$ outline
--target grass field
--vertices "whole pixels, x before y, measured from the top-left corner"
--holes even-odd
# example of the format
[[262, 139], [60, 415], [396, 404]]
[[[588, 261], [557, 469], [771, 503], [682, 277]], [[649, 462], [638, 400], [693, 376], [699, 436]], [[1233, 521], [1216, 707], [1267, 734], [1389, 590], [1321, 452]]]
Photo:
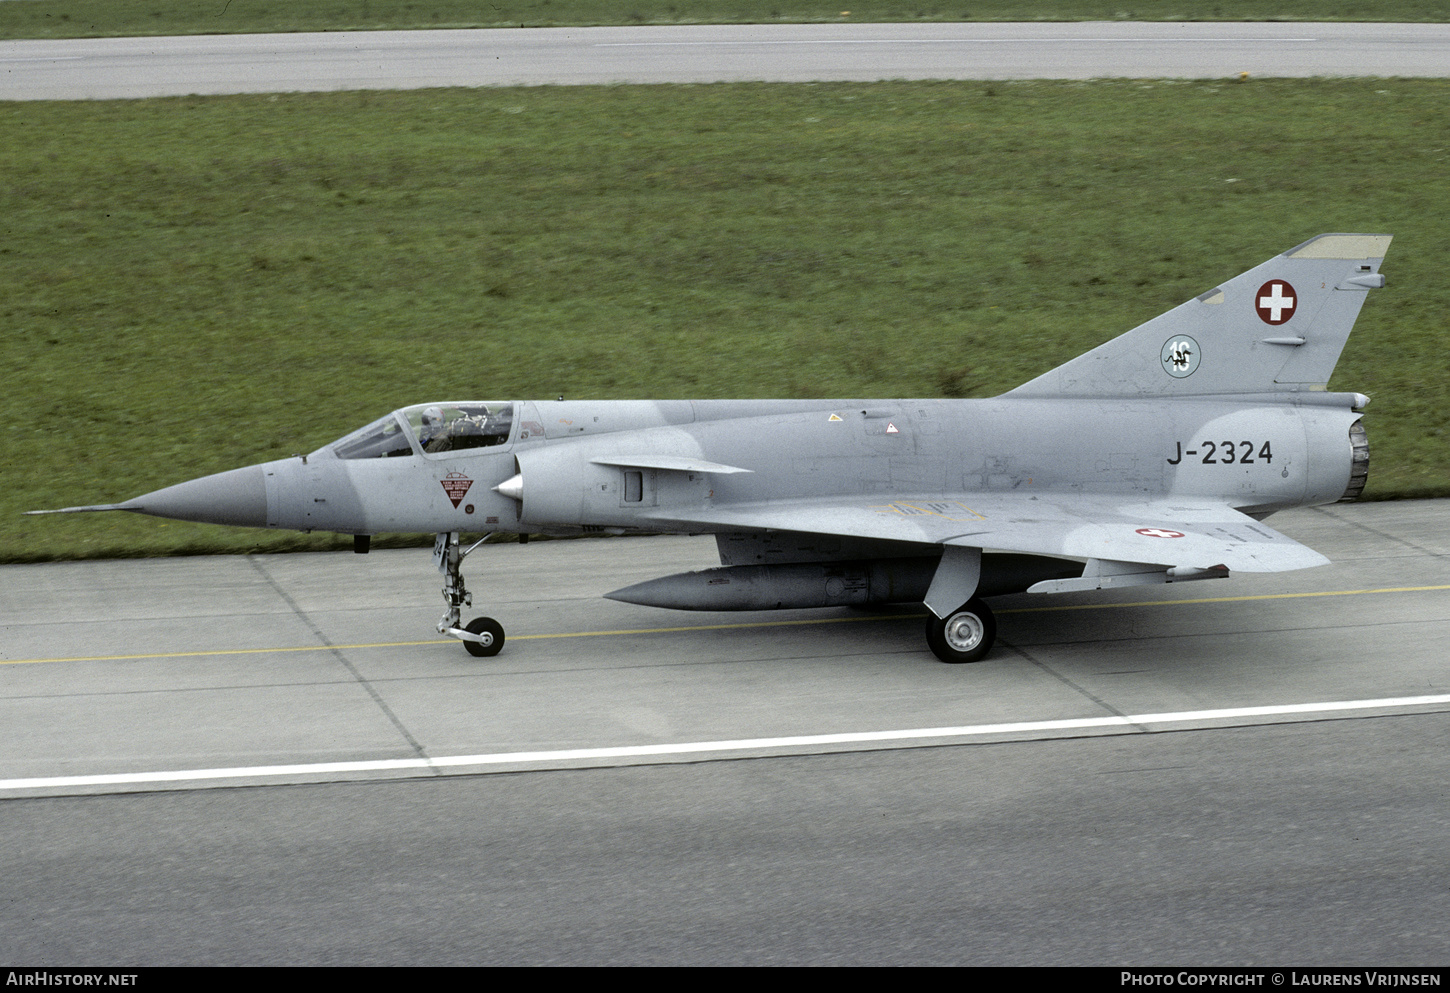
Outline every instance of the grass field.
[[523, 0], [262, 0], [27, 0], [0, 3], [0, 38], [33, 38], [295, 31], [620, 24], [753, 23], [841, 21], [1236, 20], [1444, 21], [1450, 15], [1440, 0], [1154, 0], [1150, 2], [1118, 0], [963, 0], [954, 3], [877, 0], [823, 2], [816, 0]]
[[22, 518], [23, 509], [119, 500], [194, 476], [315, 448], [396, 406], [431, 398], [815, 396], [992, 396], [1322, 231], [1394, 232], [1385, 288], [1370, 297], [1331, 386], [1370, 394], [1371, 497], [1450, 494], [1448, 362], [1450, 82], [1250, 80], [1242, 83], [912, 83], [442, 90], [0, 105], [0, 338], [4, 359], [0, 560], [332, 545], [332, 538], [224, 529], [120, 514]]

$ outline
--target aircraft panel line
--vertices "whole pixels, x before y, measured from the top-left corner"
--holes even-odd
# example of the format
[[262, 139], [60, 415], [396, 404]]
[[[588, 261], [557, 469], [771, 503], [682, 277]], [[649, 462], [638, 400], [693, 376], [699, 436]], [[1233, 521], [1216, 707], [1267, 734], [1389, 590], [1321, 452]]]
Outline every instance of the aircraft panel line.
[[[994, 610], [999, 615], [1242, 602], [1325, 597], [1412, 593], [1450, 590], [1450, 584], [1332, 591], [1317, 591], [1149, 601], [1110, 602], [1006, 608]], [[927, 616], [921, 612], [900, 614], [876, 614], [841, 617], [744, 622], [647, 628], [510, 635], [509, 641], [551, 640], [602, 637], [618, 637], [703, 631], [753, 629], [853, 623], [867, 621], [911, 620]], [[236, 649], [218, 649], [198, 651], [0, 660], [0, 665], [125, 661], [348, 650], [434, 646], [447, 643], [438, 638], [407, 641]]]
[[0, 781], [0, 790], [20, 790], [213, 781], [217, 780], [403, 771], [438, 772], [448, 769], [541, 763], [555, 764], [617, 759], [690, 756], [698, 761], [711, 754], [725, 752], [784, 751], [835, 745], [875, 744], [1062, 731], [1120, 728], [1133, 733], [1156, 733], [1145, 725], [1173, 725], [1197, 722], [1285, 716], [1306, 716], [1369, 710], [1399, 710], [1450, 705], [1450, 693], [1421, 696], [1211, 709], [1204, 710], [943, 727], [659, 744], [507, 752], [425, 758], [375, 760], [8, 779]]

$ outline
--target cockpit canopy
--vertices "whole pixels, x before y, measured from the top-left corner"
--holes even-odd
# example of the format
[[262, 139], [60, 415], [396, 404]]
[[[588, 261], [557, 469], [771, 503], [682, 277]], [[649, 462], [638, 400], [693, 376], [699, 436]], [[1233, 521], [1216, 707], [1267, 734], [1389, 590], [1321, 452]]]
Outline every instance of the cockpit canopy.
[[505, 445], [509, 439], [514, 419], [514, 404], [510, 402], [468, 402], [419, 404], [396, 411], [361, 429], [346, 436], [329, 447], [339, 459], [383, 458], [409, 456], [421, 453], [431, 455]]

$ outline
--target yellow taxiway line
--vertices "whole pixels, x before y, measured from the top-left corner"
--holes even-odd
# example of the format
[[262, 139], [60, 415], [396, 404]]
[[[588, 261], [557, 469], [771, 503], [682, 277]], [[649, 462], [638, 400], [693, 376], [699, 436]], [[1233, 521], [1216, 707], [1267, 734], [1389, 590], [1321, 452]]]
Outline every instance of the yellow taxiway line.
[[[994, 612], [1001, 615], [1010, 614], [1260, 601], [1322, 597], [1412, 593], [1450, 590], [1448, 585], [1443, 585], [1269, 594], [1151, 601], [1111, 602], [1033, 607], [1005, 608]], [[237, 655], [411, 647], [445, 644], [440, 638], [413, 641], [215, 650], [94, 656], [20, 659], [0, 659], [0, 665], [93, 661], [119, 661], [153, 659], [173, 659]], [[668, 633], [836, 624], [878, 620], [899, 620], [919, 618], [922, 614], [871, 614], [844, 617], [731, 623], [650, 628], [538, 634], [509, 636], [506, 641], [547, 640], [573, 638], [633, 636]]]

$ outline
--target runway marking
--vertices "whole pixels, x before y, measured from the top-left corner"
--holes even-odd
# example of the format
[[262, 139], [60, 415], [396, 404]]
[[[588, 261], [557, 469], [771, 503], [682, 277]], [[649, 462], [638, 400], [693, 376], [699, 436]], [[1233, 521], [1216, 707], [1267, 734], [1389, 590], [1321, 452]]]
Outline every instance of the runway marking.
[[1450, 693], [1424, 696], [1226, 708], [1206, 710], [960, 726], [642, 745], [504, 752], [422, 758], [337, 762], [22, 778], [0, 780], [0, 790], [16, 790], [195, 782], [238, 779], [407, 771], [439, 773], [451, 769], [541, 763], [564, 764], [628, 758], [708, 756], [715, 753], [749, 751], [786, 751], [823, 746], [920, 741], [1107, 728], [1121, 728], [1140, 733], [1155, 733], [1146, 726], [1265, 717], [1338, 713], [1359, 710], [1387, 710], [1450, 704]]
[[[426, 640], [245, 649], [224, 649], [184, 652], [121, 655], [0, 660], [0, 664], [21, 664], [88, 661], [115, 661], [297, 652], [314, 652], [340, 650], [407, 647], [449, 644], [449, 639], [441, 637]], [[924, 615], [887, 614], [829, 618], [727, 623], [723, 624], [520, 635], [507, 635], [506, 642], [621, 636], [734, 629], [816, 625], [919, 617]]]
[[[868, 621], [918, 619], [926, 614], [876, 614], [829, 618], [759, 621], [633, 629], [551, 633], [509, 636], [506, 641], [519, 641], [631, 636], [667, 633], [838, 624]], [[1423, 586], [1353, 590], [1266, 594], [1159, 601], [1112, 602], [1033, 607], [1005, 608], [993, 612], [1000, 615], [1012, 614], [1159, 606], [1170, 606], [1320, 597], [1407, 593], [1450, 590], [1450, 584]], [[222, 649], [180, 652], [0, 660], [0, 665], [38, 664], [45, 663], [189, 658], [221, 656], [410, 647], [447, 644], [443, 638], [409, 641], [238, 649]]]

